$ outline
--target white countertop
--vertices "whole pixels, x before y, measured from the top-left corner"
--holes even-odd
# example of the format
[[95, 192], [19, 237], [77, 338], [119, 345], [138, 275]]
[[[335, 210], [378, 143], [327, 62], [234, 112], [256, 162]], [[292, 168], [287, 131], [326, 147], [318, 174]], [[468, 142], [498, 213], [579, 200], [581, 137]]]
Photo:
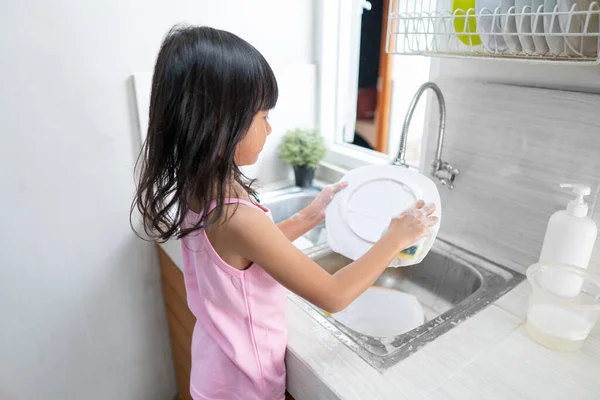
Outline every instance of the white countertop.
[[[573, 353], [553, 351], [538, 345], [529, 338], [524, 326], [530, 284], [524, 281], [506, 295], [471, 318], [465, 321], [406, 359], [382, 373], [378, 372], [331, 334], [288, 298], [288, 353], [286, 359], [288, 374], [288, 390], [298, 400], [339, 399], [373, 400], [377, 399], [412, 400], [425, 399], [446, 400], [519, 399], [600, 400], [600, 323], [596, 326], [581, 350]], [[181, 254], [178, 241], [173, 240], [161, 245], [177, 266], [181, 269]]]
[[[547, 349], [532, 341], [525, 330], [526, 309], [530, 288], [526, 280], [502, 298], [383, 373], [378, 372], [324, 328], [289, 298], [287, 302], [289, 339], [286, 360], [288, 375], [288, 390], [296, 400], [341, 399], [370, 400], [382, 399], [405, 400], [431, 399], [438, 400], [492, 400], [517, 399], [600, 400], [600, 323], [596, 326], [580, 352], [560, 352]], [[181, 270], [181, 249], [177, 239], [160, 245]]]

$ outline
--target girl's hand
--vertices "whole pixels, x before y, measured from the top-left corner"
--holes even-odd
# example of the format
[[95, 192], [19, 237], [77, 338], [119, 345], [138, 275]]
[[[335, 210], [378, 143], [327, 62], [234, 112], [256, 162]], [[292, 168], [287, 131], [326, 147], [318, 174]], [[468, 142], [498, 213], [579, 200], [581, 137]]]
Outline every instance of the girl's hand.
[[[322, 268], [292, 244], [289, 239], [291, 231], [298, 232], [300, 228], [294, 228], [278, 229], [264, 212], [256, 208], [240, 207], [229, 221], [222, 225], [223, 233], [236, 256], [259, 265], [276, 280], [291, 291], [326, 311], [333, 313], [341, 311], [372, 285], [401, 251], [426, 234], [427, 228], [436, 223], [438, 218], [430, 216], [436, 207], [420, 201], [413, 207], [392, 220], [387, 233], [361, 257], [333, 274]], [[313, 202], [320, 206], [314, 210], [324, 209], [334, 195], [347, 185], [339, 184], [326, 190], [320, 199]], [[295, 226], [310, 225], [308, 222], [302, 223], [296, 220]]]
[[436, 207], [433, 203], [426, 204], [420, 199], [414, 206], [404, 211], [396, 217], [393, 218], [385, 235], [389, 235], [397, 241], [399, 251], [406, 249], [421, 239], [429, 235], [428, 228], [437, 224], [438, 218], [430, 215], [435, 211]]
[[316, 197], [310, 205], [296, 215], [301, 219], [313, 221], [318, 224], [324, 221], [327, 206], [331, 203], [336, 194], [348, 186], [348, 182], [338, 182], [338, 183], [326, 186]]
[[290, 241], [294, 241], [324, 221], [326, 208], [331, 202], [336, 194], [348, 186], [347, 182], [339, 182], [325, 187], [308, 206], [288, 219], [278, 224], [279, 228], [282, 232]]

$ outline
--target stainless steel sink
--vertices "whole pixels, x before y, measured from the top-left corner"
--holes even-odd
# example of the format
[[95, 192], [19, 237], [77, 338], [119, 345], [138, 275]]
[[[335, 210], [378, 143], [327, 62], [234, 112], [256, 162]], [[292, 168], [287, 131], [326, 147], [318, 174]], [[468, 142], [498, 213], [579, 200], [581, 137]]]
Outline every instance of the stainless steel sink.
[[[330, 332], [375, 368], [382, 371], [399, 362], [496, 300], [524, 279], [523, 275], [485, 259], [438, 239], [427, 257], [418, 265], [402, 268], [387, 268], [374, 285], [413, 294], [421, 302], [425, 313], [425, 323], [411, 331], [390, 337], [371, 337], [354, 331], [338, 321], [329, 314], [292, 293], [289, 297]], [[282, 220], [294, 214], [311, 202], [319, 190], [290, 189], [264, 196], [263, 203], [270, 208], [276, 221]], [[317, 233], [310, 233], [305, 236], [313, 239], [314, 246], [304, 250], [306, 254], [324, 269], [332, 274], [349, 264], [351, 260], [333, 252], [324, 241], [324, 227], [320, 226], [316, 229]]]
[[[263, 204], [270, 209], [274, 222], [278, 223], [294, 215], [309, 205], [320, 192], [320, 188], [316, 187], [311, 189], [303, 189], [296, 187], [292, 187], [266, 193], [260, 196]], [[321, 224], [304, 235], [294, 243], [301, 249], [304, 250], [326, 243], [324, 228], [325, 224]]]

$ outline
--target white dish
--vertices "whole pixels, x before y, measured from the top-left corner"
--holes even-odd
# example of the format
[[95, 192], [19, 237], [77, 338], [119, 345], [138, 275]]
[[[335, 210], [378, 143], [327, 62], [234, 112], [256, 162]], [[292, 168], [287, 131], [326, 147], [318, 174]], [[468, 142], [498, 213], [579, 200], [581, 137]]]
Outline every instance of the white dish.
[[531, 0], [515, 0], [515, 14], [516, 26], [519, 39], [520, 40], [523, 52], [530, 55], [534, 54], [536, 50], [534, 42], [531, 33]]
[[[441, 219], [441, 204], [438, 190], [433, 181], [425, 176], [407, 168], [391, 165], [379, 165], [359, 168], [349, 172], [343, 179], [348, 182], [348, 187], [337, 195], [326, 210], [326, 231], [328, 244], [333, 251], [355, 260], [365, 254], [381, 236], [388, 227], [391, 219], [420, 199], [428, 203], [434, 203], [437, 208], [434, 214]], [[416, 257], [406, 260], [395, 260], [394, 266], [407, 266], [420, 262], [429, 251], [435, 239], [440, 223], [430, 229], [431, 236], [421, 246], [421, 251]]]
[[[387, 227], [392, 216], [396, 215], [416, 202], [418, 199], [413, 190], [396, 177], [392, 176], [387, 176], [382, 178], [372, 178], [362, 181], [347, 191], [346, 196], [346, 203], [342, 211], [348, 225], [355, 235], [368, 242], [374, 243], [381, 237], [382, 233]], [[377, 209], [369, 210], [374, 201], [377, 201]], [[380, 197], [376, 199], [372, 198], [374, 193], [380, 193]]]
[[503, 16], [501, 20], [501, 25], [504, 33], [503, 37], [508, 47], [511, 52], [517, 54], [522, 51], [522, 46], [517, 34], [517, 29], [515, 15], [515, 0], [503, 0], [501, 3], [501, 7], [500, 11]]
[[422, 305], [414, 295], [380, 287], [371, 287], [361, 295], [345, 309], [338, 313], [332, 314], [332, 317], [354, 331], [367, 336], [383, 338], [396, 336], [412, 330], [426, 322]]
[[544, 0], [544, 30], [547, 35], [546, 38], [550, 52], [554, 55], [577, 55], [566, 44], [563, 36], [558, 17], [559, 16], [553, 13], [558, 10], [557, 5], [557, 0]]
[[544, 19], [543, 15], [544, 7], [544, 0], [531, 0], [531, 10], [532, 14], [531, 19], [531, 27], [532, 33], [537, 34], [543, 34], [541, 35], [534, 35], [533, 38], [536, 50], [535, 53], [539, 55], [546, 55], [549, 51], [549, 47], [545, 35], [542, 35], [545, 33], [544, 28]]
[[[600, 8], [595, 0], [558, 0], [559, 21], [562, 32], [565, 33], [565, 40], [568, 47], [577, 55], [587, 57], [596, 57], [598, 53], [598, 36], [585, 36], [577, 35], [584, 32], [585, 27], [588, 14], [574, 14], [570, 11], [586, 12], [590, 10], [590, 6], [594, 3], [593, 11], [598, 11]], [[598, 14], [591, 14], [589, 18], [589, 23], [586, 33], [598, 33], [600, 24]]]
[[501, 33], [502, 32], [500, 12], [501, 0], [476, 0], [476, 14], [480, 16], [477, 25], [477, 31], [485, 48], [491, 53], [503, 53], [508, 50], [508, 47]]

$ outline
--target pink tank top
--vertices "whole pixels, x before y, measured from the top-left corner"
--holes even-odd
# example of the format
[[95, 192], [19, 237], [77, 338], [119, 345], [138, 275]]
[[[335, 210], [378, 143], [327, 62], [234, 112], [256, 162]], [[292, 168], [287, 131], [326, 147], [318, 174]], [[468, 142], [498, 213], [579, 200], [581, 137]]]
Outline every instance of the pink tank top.
[[[281, 400], [285, 397], [286, 374], [284, 361], [287, 341], [286, 318], [286, 289], [277, 282], [258, 265], [253, 264], [246, 270], [238, 270], [224, 262], [213, 248], [204, 230], [199, 230], [182, 239], [182, 255], [188, 304], [197, 321], [193, 332], [191, 353], [192, 361], [190, 388], [192, 397], [197, 400]], [[271, 216], [269, 210], [240, 199], [226, 199], [225, 203], [260, 208]], [[198, 214], [189, 211], [184, 223], [189, 226], [198, 220]], [[216, 205], [213, 201], [208, 212], [212, 211]]]

